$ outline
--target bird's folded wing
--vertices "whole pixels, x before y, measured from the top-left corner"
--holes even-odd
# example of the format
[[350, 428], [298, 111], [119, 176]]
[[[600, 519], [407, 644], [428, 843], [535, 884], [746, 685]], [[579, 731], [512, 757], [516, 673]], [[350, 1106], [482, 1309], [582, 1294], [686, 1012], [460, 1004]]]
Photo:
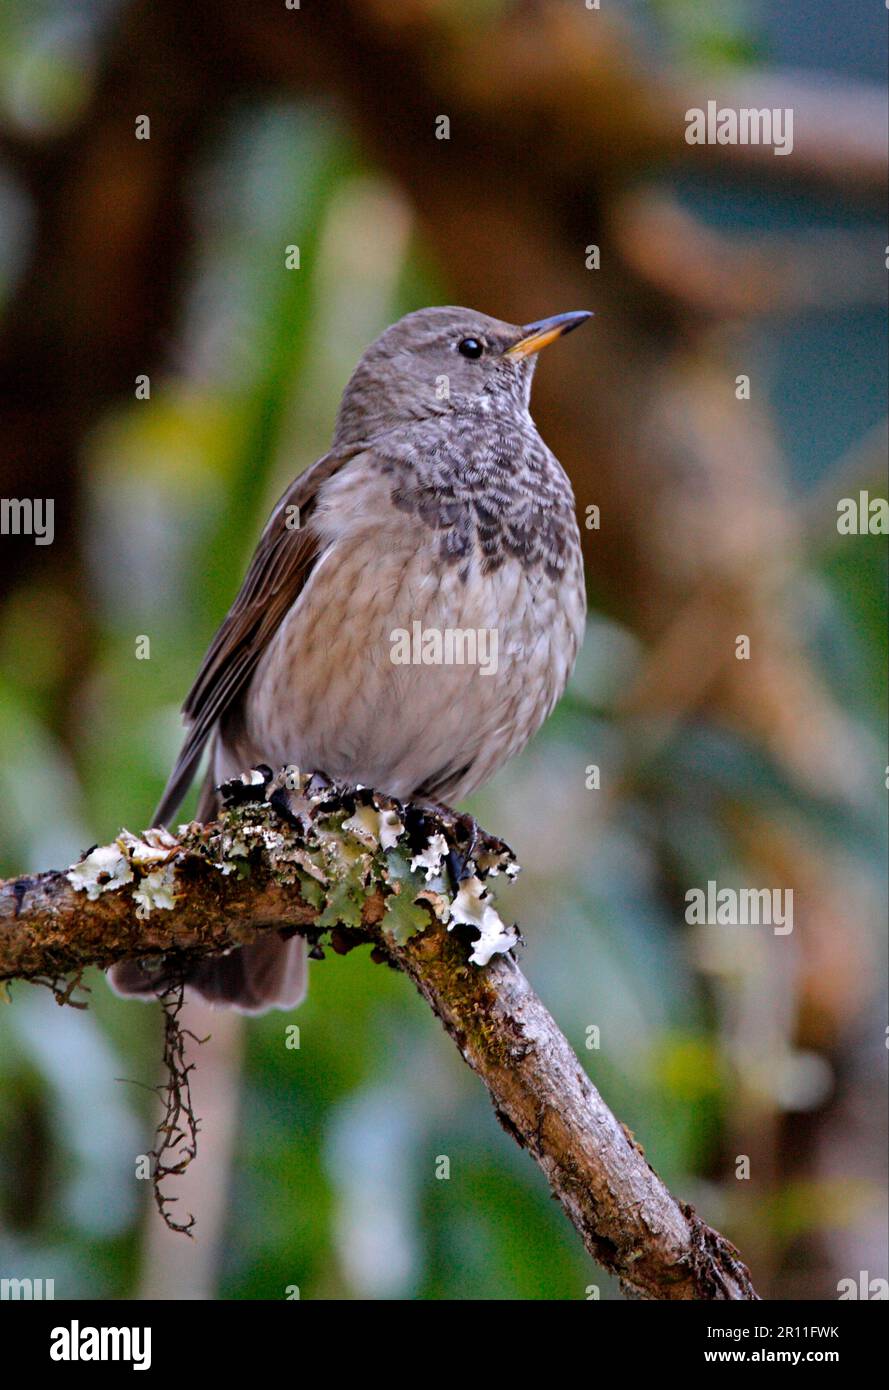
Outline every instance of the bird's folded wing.
[[155, 814], [154, 825], [164, 825], [177, 810], [192, 781], [205, 746], [218, 720], [242, 693], [266, 647], [303, 588], [319, 555], [318, 541], [307, 521], [316, 502], [319, 486], [348, 460], [345, 456], [330, 454], [323, 456], [292, 483], [277, 504], [263, 532], [240, 591], [212, 641], [183, 708], [189, 731]]

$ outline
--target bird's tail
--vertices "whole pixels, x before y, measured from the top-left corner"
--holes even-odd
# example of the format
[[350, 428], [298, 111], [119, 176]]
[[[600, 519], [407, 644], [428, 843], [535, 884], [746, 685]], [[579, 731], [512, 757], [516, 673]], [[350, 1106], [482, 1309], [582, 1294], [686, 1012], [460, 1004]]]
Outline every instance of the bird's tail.
[[[236, 948], [224, 955], [212, 957], [196, 962], [183, 979], [187, 987], [211, 1006], [234, 1009], [247, 1014], [260, 1014], [274, 1008], [290, 1010], [303, 1001], [307, 988], [307, 943], [300, 935], [284, 940], [278, 932], [268, 932], [253, 944]], [[135, 960], [119, 962], [109, 969], [108, 976], [112, 989], [121, 996], [151, 1000], [182, 978], [175, 966], [147, 965]], [[218, 803], [211, 768], [204, 783], [196, 814], [197, 819], [204, 823], [216, 818]]]

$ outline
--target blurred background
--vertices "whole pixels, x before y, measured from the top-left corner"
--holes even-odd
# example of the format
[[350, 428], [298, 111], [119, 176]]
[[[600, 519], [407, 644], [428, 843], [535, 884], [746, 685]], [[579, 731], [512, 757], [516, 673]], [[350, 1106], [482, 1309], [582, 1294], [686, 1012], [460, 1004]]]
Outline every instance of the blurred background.
[[[571, 475], [583, 518], [591, 611], [585, 648], [567, 697], [531, 747], [471, 804], [481, 823], [513, 844], [525, 871], [499, 902], [528, 938], [521, 963], [614, 1111], [633, 1130], [667, 1184], [738, 1244], [764, 1297], [833, 1299], [841, 1278], [886, 1278], [886, 538], [837, 533], [839, 499], [886, 496], [886, 11], [864, 0], [608, 0], [599, 11], [576, 0], [329, 0], [295, 9], [225, 0], [4, 0], [0, 19], [0, 498], [54, 498], [55, 543], [0, 536], [0, 873], [64, 867], [92, 844], [146, 826], [179, 744], [178, 708], [280, 489], [327, 448], [340, 391], [364, 345], [401, 313], [431, 303], [462, 303], [517, 323], [575, 307], [595, 309], [593, 326], [540, 362], [534, 418]], [[119, 1001], [94, 974], [87, 1013], [57, 1007], [49, 992], [20, 984], [0, 1011], [0, 1275], [54, 1279], [57, 1297], [301, 1298], [550, 1299], [621, 1296], [589, 1261], [534, 1165], [499, 1129], [482, 1088], [407, 982], [358, 953], [312, 964], [309, 1000], [298, 1014], [249, 1021], [191, 1010], [188, 1022], [203, 1036], [193, 1090], [203, 1126], [198, 1159], [176, 1191], [199, 1222], [194, 1242], [164, 1231], [136, 1162], [153, 1144], [161, 1050], [159, 1009]], [[686, 925], [685, 892], [708, 884], [794, 889], [794, 932]], [[794, 153], [684, 142], [686, 109], [719, 105], [794, 108]], [[735, 659], [737, 635], [750, 636], [750, 660]]]

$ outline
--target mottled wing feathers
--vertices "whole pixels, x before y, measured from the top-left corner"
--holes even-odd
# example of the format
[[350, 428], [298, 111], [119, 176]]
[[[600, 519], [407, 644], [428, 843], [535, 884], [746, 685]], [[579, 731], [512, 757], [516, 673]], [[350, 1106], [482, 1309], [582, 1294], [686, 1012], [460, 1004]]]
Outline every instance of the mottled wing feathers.
[[188, 726], [187, 736], [155, 814], [154, 825], [165, 824], [179, 807], [194, 777], [205, 746], [219, 719], [228, 711], [243, 692], [263, 652], [302, 589], [318, 555], [318, 540], [306, 522], [316, 501], [318, 487], [346, 461], [343, 456], [326, 454], [293, 482], [277, 504], [263, 532], [240, 591], [212, 641], [182, 710]]

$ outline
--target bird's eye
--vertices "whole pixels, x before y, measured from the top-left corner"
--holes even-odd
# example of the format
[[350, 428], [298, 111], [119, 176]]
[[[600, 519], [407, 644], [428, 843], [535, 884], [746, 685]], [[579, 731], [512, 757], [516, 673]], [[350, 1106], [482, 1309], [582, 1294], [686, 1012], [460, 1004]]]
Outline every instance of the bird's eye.
[[469, 337], [462, 340], [458, 345], [458, 350], [461, 355], [470, 359], [479, 359], [483, 353], [483, 345], [477, 338]]

